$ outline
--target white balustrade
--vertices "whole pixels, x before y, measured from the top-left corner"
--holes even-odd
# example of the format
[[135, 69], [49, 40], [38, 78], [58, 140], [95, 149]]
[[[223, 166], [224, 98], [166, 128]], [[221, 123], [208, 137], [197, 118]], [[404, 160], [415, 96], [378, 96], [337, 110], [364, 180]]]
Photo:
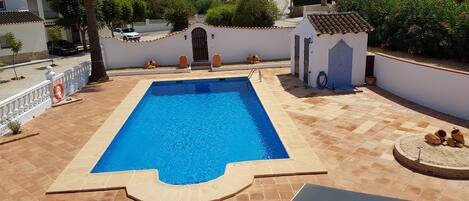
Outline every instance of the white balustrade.
[[64, 88], [65, 96], [68, 96], [74, 94], [87, 84], [89, 76], [90, 76], [91, 68], [91, 63], [88, 61], [82, 63], [67, 70], [53, 77], [52, 81], [54, 84], [58, 83], [62, 84]]
[[44, 107], [47, 108], [56, 100], [53, 100], [52, 92], [53, 84], [60, 83], [64, 86], [65, 95], [68, 96], [74, 94], [86, 85], [91, 71], [91, 62], [87, 61], [80, 64], [64, 72], [57, 75], [52, 70], [52, 68], [48, 68], [48, 71], [46, 75], [46, 80], [28, 89], [0, 102], [0, 136], [7, 132], [6, 126], [8, 122], [17, 120], [23, 123], [45, 111]]

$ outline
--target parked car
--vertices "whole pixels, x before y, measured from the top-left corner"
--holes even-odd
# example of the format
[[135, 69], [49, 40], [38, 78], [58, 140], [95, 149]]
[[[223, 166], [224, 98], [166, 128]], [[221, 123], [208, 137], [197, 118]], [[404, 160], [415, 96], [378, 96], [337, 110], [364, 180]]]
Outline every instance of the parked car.
[[64, 56], [69, 55], [73, 55], [78, 53], [79, 52], [78, 47], [74, 44], [68, 41], [64, 40], [60, 40], [56, 41], [49, 41], [47, 44], [49, 54], [56, 55]]
[[126, 28], [122, 29], [120, 28], [116, 28], [115, 31], [116, 32], [118, 33], [116, 34], [121, 36], [123, 40], [134, 40], [139, 41], [141, 37], [139, 33], [138, 33], [132, 28]]

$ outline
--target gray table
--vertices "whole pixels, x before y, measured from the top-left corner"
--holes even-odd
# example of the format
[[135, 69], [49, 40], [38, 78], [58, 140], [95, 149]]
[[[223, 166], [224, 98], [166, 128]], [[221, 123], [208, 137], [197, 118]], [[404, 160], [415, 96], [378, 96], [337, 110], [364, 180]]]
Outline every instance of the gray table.
[[322, 186], [310, 184], [305, 184], [300, 190], [297, 194], [291, 201], [404, 201], [404, 200], [374, 195], [356, 192], [349, 191]]

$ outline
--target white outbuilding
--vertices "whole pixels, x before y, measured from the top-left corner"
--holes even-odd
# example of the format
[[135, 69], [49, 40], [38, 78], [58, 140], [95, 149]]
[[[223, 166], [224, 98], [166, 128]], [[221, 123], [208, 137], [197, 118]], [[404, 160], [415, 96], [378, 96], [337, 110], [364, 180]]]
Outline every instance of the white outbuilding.
[[355, 85], [360, 85], [364, 83], [365, 79], [366, 61], [368, 33], [373, 30], [372, 26], [358, 14], [354, 12], [345, 12], [341, 13], [324, 13], [312, 14], [305, 17], [290, 34], [291, 40], [291, 59], [292, 63], [291, 70], [292, 74], [296, 76], [310, 86], [315, 87], [327, 87], [334, 90], [346, 90]]

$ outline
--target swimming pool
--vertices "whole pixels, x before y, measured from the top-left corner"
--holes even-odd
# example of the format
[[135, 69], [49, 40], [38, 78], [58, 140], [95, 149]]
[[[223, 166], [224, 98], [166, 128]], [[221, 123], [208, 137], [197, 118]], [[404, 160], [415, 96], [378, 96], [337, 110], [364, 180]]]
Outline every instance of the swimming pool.
[[245, 78], [228, 78], [222, 79], [154, 82], [149, 88], [91, 172], [94, 173], [133, 170], [158, 169], [159, 180], [166, 183], [178, 185], [199, 183], [212, 180], [224, 174], [226, 164], [233, 162], [287, 158], [289, 157], [249, 80]]

